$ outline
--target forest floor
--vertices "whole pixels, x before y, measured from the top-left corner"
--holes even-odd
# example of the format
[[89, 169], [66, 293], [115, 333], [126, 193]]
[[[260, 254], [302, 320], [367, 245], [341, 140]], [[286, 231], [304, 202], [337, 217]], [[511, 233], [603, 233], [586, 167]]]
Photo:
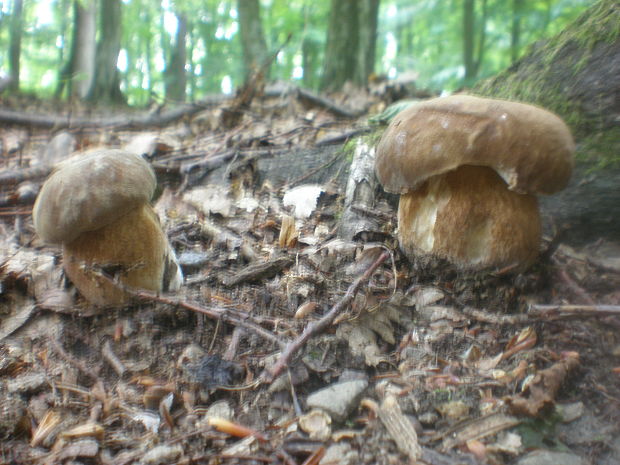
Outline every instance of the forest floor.
[[[463, 274], [447, 267], [428, 269], [411, 266], [394, 247], [395, 213], [393, 199], [381, 198], [368, 214], [380, 225], [355, 240], [337, 235], [353, 142], [341, 143], [368, 130], [367, 116], [385, 109], [385, 87], [372, 94], [346, 92], [326, 102], [289, 90], [278, 96], [212, 103], [162, 127], [121, 128], [84, 125], [70, 128], [7, 125], [1, 129], [0, 206], [0, 464], [401, 464], [620, 464], [620, 237], [583, 233], [587, 225], [577, 224], [580, 241], [571, 241], [572, 227], [561, 225], [562, 234], [546, 236], [539, 261], [526, 273]], [[51, 164], [65, 157], [72, 146], [81, 150], [92, 146], [129, 147], [150, 157], [163, 189], [155, 205], [185, 272], [185, 286], [173, 295], [136, 294], [136, 304], [116, 311], [96, 309], [84, 302], [63, 277], [60, 249], [43, 245], [34, 234], [30, 213], [33, 199]], [[615, 185], [613, 171], [579, 172], [574, 187], [600, 177], [603, 186]], [[570, 195], [562, 205], [543, 212], [551, 232], [554, 210], [572, 211]], [[604, 219], [617, 226], [620, 204]], [[52, 116], [64, 118], [69, 110], [57, 108]], [[592, 205], [607, 192], [596, 192], [589, 198]], [[92, 116], [77, 108], [71, 115]]]

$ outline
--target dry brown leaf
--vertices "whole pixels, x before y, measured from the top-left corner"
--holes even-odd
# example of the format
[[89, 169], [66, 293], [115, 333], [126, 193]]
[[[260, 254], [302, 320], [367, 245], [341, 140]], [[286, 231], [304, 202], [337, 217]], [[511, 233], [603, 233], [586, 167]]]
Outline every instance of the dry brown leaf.
[[548, 368], [537, 373], [521, 394], [507, 397], [505, 400], [513, 413], [523, 415], [534, 417], [546, 410], [554, 406], [556, 394], [562, 384], [573, 370], [579, 366], [579, 355], [575, 352], [564, 353], [562, 360]]

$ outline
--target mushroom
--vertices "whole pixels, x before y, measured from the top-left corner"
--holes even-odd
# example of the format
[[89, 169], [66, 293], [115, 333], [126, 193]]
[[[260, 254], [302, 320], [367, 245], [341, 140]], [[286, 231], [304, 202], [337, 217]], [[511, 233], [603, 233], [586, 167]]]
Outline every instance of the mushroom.
[[574, 143], [568, 127], [557, 115], [538, 107], [521, 103], [462, 95], [432, 99], [414, 104], [397, 115], [390, 124], [377, 145], [375, 171], [386, 192], [400, 194], [398, 213], [398, 236], [401, 247], [409, 258], [441, 257], [464, 269], [510, 268], [520, 272], [536, 259], [540, 247], [541, 225], [536, 194], [551, 194], [567, 186], [574, 163]]
[[69, 278], [88, 301], [100, 306], [118, 306], [128, 302], [130, 295], [105, 277], [101, 273], [117, 276], [122, 286], [159, 292], [176, 290], [181, 286], [183, 277], [172, 248], [150, 203], [156, 187], [156, 178], [148, 163], [137, 155], [126, 151], [111, 149], [96, 149], [59, 164], [43, 185], [33, 208], [33, 223], [38, 236], [46, 243], [62, 244], [64, 269]]

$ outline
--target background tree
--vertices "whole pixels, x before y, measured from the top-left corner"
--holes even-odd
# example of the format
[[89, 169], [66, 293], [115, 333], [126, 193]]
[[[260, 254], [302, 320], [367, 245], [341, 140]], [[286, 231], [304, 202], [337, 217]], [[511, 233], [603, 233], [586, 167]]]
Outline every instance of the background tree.
[[471, 83], [477, 76], [484, 57], [486, 33], [487, 9], [487, 0], [482, 0], [481, 10], [482, 10], [480, 21], [476, 25], [476, 17], [475, 10], [476, 0], [464, 0], [463, 5], [463, 46], [464, 76], [465, 85]]
[[332, 0], [330, 10], [321, 87], [326, 90], [336, 90], [341, 88], [346, 81], [351, 81], [359, 85], [365, 85], [368, 77], [373, 72], [376, 41], [377, 19], [379, 0]]
[[512, 17], [511, 40], [511, 60], [513, 63], [518, 59], [520, 51], [521, 23], [524, 7], [524, 0], [512, 0]]
[[20, 66], [21, 52], [23, 13], [23, 0], [13, 0], [13, 7], [11, 21], [10, 34], [9, 57], [10, 78], [9, 89], [15, 91], [19, 89], [20, 83]]
[[165, 84], [166, 98], [172, 101], [181, 102], [185, 100], [187, 79], [186, 76], [187, 48], [186, 44], [187, 28], [187, 15], [181, 11], [176, 14], [177, 24], [177, 28], [175, 41], [170, 53], [169, 60], [165, 73]]
[[[247, 70], [241, 36], [252, 29], [244, 23], [246, 16], [261, 26], [263, 39], [246, 40], [268, 57], [270, 50], [281, 50], [269, 70], [269, 78], [290, 81], [309, 88], [339, 88], [347, 79], [364, 86], [370, 70], [396, 77], [405, 73], [418, 76], [416, 86], [438, 90], [452, 90], [492, 75], [509, 66], [515, 56], [523, 54], [527, 44], [559, 32], [593, 1], [585, 0], [467, 0], [468, 11], [464, 10], [464, 1], [428, 0], [416, 2], [409, 0], [334, 0], [168, 0], [164, 2], [137, 0], [89, 0], [97, 3], [97, 25], [98, 51], [94, 54], [97, 68], [97, 83], [92, 86], [92, 95], [103, 100], [126, 100], [133, 105], [146, 105], [153, 99], [163, 103], [165, 95], [173, 95], [170, 78], [172, 69], [179, 71], [178, 61], [172, 56], [181, 44], [176, 38], [183, 30], [175, 16], [182, 11], [187, 12], [184, 65], [187, 99], [200, 99], [207, 93], [230, 92], [245, 81]], [[18, 35], [11, 32], [16, 2], [23, 2], [19, 90], [47, 97], [69, 82], [80, 95], [87, 86], [88, 66], [72, 63], [75, 69], [66, 67], [72, 55], [73, 44], [84, 52], [83, 39], [74, 39], [82, 27], [70, 10], [76, 1], [83, 11], [90, 4], [86, 0], [12, 0], [0, 3], [0, 74], [11, 72], [11, 40]], [[245, 14], [251, 7], [260, 9], [260, 23], [256, 13]], [[122, 31], [111, 32], [104, 24], [116, 25]], [[104, 60], [103, 48], [111, 49]], [[331, 31], [329, 19], [333, 2]], [[465, 34], [465, 14], [469, 28]], [[347, 71], [341, 78], [340, 69]]]
[[71, 51], [67, 62], [61, 71], [56, 92], [58, 98], [66, 85], [69, 95], [83, 100], [88, 94], [94, 78], [96, 49], [96, 0], [73, 0], [73, 31], [71, 43]]
[[[248, 76], [263, 66], [267, 65], [268, 55], [268, 51], [261, 21], [259, 0], [237, 0], [237, 9], [239, 21], [239, 32], [242, 46], [245, 75]], [[269, 76], [269, 70], [265, 68], [265, 76]]]
[[88, 100], [105, 103], [119, 103], [125, 101], [120, 89], [120, 83], [118, 73], [117, 65], [120, 48], [121, 36], [121, 0], [100, 0], [99, 31], [99, 39], [97, 44], [95, 74], [93, 83], [88, 96]]

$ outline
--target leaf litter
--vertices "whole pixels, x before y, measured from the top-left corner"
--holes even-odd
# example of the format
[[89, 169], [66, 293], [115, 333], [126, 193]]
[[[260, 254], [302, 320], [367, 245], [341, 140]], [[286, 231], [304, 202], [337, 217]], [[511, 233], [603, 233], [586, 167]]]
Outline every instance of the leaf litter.
[[[230, 121], [227, 111], [235, 102], [224, 102], [161, 129], [68, 131], [51, 146], [83, 148], [100, 144], [129, 147], [151, 160], [163, 190], [155, 206], [183, 265], [187, 283], [177, 295], [135, 294], [134, 306], [103, 312], [86, 304], [63, 277], [59, 249], [43, 246], [34, 235], [29, 213], [32, 203], [14, 194], [25, 179], [40, 186], [46, 170], [26, 171], [62, 158], [62, 149], [44, 155], [53, 134], [39, 128], [29, 134], [15, 127], [2, 133], [6, 149], [1, 167], [3, 204], [0, 211], [0, 458], [8, 463], [188, 463], [422, 463], [508, 463], [523, 455], [526, 438], [517, 427], [531, 417], [549, 419], [562, 404], [580, 400], [609, 427], [591, 445], [565, 444], [578, 454], [609, 459], [620, 452], [609, 442], [620, 423], [620, 392], [618, 388], [618, 317], [612, 310], [619, 305], [617, 255], [595, 252], [615, 249], [599, 244], [582, 251], [562, 245], [524, 275], [467, 275], [450, 269], [416, 270], [399, 255], [388, 226], [395, 223], [395, 209], [380, 197], [370, 213], [390, 221], [357, 238], [338, 236], [348, 170], [346, 151], [321, 144], [368, 128], [366, 117], [347, 118], [309, 97], [291, 93], [255, 98], [239, 117]], [[365, 381], [362, 398], [347, 399], [347, 392], [338, 392], [338, 402], [353, 402], [344, 420], [308, 406], [308, 397], [327, 387], [337, 389], [356, 379]], [[361, 108], [383, 109], [377, 95], [354, 94]], [[379, 245], [362, 237], [388, 238]], [[344, 96], [336, 96], [330, 105], [346, 102]], [[578, 430], [581, 416], [570, 420]]]

